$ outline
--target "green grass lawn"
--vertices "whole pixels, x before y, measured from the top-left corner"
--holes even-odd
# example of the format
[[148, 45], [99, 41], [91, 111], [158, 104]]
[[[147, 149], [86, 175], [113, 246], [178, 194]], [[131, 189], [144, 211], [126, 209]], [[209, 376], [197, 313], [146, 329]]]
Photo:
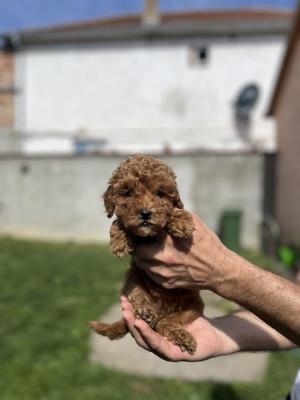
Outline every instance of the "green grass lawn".
[[259, 385], [247, 384], [189, 383], [184, 381], [148, 379], [110, 370], [88, 362], [90, 332], [85, 321], [96, 318], [118, 299], [118, 292], [127, 262], [111, 256], [108, 247], [91, 245], [37, 243], [28, 241], [19, 241], [5, 238], [0, 240], [0, 400], [83, 400], [146, 399], [224, 400], [253, 399], [276, 400], [283, 399], [288, 391], [300, 362], [300, 351], [296, 351], [273, 354], [263, 383]]

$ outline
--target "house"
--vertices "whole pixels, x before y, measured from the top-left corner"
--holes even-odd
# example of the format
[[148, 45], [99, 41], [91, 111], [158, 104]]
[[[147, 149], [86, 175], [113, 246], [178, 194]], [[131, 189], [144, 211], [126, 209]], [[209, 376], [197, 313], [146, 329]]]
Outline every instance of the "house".
[[13, 86], [6, 96], [6, 120], [1, 126], [14, 132], [14, 137], [20, 138], [20, 147], [25, 154], [42, 153], [65, 153], [99, 151], [126, 153], [135, 151], [156, 153], [206, 150], [223, 152], [248, 151], [272, 152], [276, 150], [273, 120], [264, 116], [284, 48], [291, 21], [292, 12], [279, 10], [241, 10], [162, 13], [155, 7], [156, 2], [149, 0], [144, 14], [72, 24], [34, 31], [23, 31], [2, 36], [2, 57], [11, 59], [10, 65], [13, 82], [8, 82], [7, 87]]
[[282, 239], [286, 242], [300, 244], [300, 170], [299, 166], [300, 144], [300, 7], [295, 19], [293, 28], [275, 87], [270, 108], [268, 114], [276, 118], [278, 137], [278, 150], [276, 190], [277, 203], [276, 208], [276, 216], [280, 227]]
[[[2, 48], [1, 59], [11, 60], [5, 64], [8, 71], [0, 95], [7, 102], [0, 121], [0, 152], [5, 153], [0, 159], [0, 232], [7, 234], [56, 239], [94, 240], [107, 237], [109, 223], [99, 205], [99, 194], [104, 191], [111, 172], [126, 154], [136, 152], [157, 154], [168, 162], [176, 171], [181, 194], [186, 208], [199, 214], [210, 227], [217, 231], [224, 210], [240, 210], [242, 214], [242, 245], [257, 249], [260, 244], [261, 224], [274, 208], [273, 184], [276, 143], [274, 120], [265, 116], [284, 51], [292, 16], [291, 11], [254, 9], [169, 13], [159, 11], [154, 1], [149, 0], [144, 14], [78, 23], [38, 30], [2, 35]], [[3, 69], [0, 76], [5, 76]]]

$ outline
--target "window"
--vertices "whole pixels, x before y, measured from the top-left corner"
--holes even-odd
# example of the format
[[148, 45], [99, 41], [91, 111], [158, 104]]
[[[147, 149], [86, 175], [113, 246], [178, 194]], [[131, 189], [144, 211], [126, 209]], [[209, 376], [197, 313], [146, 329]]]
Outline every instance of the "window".
[[208, 57], [208, 51], [207, 47], [200, 47], [198, 51], [198, 55], [199, 61], [203, 63], [206, 62], [206, 61]]
[[208, 63], [209, 57], [209, 49], [207, 45], [202, 45], [204, 46], [194, 46], [190, 48], [189, 57], [189, 63], [192, 65], [205, 65]]

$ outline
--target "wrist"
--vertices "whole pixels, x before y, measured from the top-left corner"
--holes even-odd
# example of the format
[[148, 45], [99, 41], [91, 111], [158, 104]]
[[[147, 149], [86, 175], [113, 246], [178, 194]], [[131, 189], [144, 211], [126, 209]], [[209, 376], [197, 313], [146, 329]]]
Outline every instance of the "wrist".
[[239, 291], [243, 273], [247, 275], [247, 266], [251, 267], [249, 263], [238, 255], [224, 246], [219, 262], [218, 267], [218, 271], [212, 284], [212, 290], [216, 293], [225, 298], [235, 301]]
[[232, 315], [228, 315], [220, 317], [214, 318], [209, 321], [214, 328], [217, 339], [218, 345], [215, 352], [214, 357], [236, 353], [241, 350], [239, 343], [233, 339], [235, 335], [231, 335], [230, 332], [235, 323], [232, 319]]
[[246, 351], [270, 351], [285, 350], [295, 348], [296, 345], [250, 312], [246, 311], [239, 311], [236, 313], [217, 318], [212, 319], [211, 323], [214, 327], [220, 344], [219, 344], [216, 355], [223, 355]]

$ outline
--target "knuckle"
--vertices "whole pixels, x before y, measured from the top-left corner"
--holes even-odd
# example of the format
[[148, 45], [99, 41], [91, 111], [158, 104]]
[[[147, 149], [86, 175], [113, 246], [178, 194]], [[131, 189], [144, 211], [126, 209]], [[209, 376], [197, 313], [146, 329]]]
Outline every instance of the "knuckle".
[[135, 339], [137, 344], [142, 348], [145, 350], [149, 351], [149, 349], [145, 343], [140, 340]]
[[172, 284], [171, 286], [170, 283], [167, 281], [163, 282], [162, 281], [162, 286], [166, 289], [171, 289], [172, 288]]
[[175, 264], [174, 256], [172, 252], [170, 251], [165, 251], [162, 255], [161, 260], [162, 258], [162, 262], [166, 265], [171, 266]]

